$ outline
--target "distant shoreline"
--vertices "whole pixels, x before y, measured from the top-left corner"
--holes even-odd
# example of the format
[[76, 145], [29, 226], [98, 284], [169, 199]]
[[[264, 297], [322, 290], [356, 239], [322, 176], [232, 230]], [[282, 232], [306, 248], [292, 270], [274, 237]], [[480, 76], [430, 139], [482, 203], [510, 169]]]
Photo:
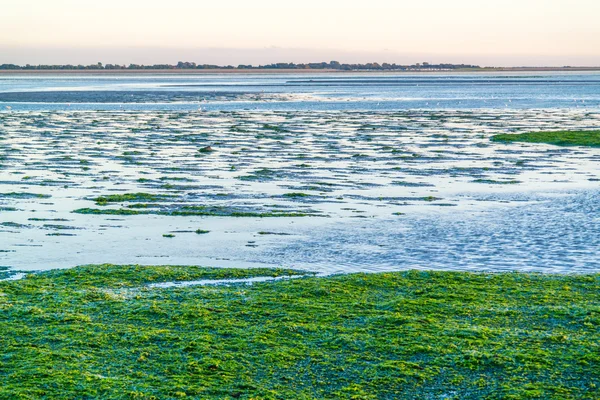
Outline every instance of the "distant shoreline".
[[598, 67], [574, 67], [570, 68], [554, 67], [517, 67], [443, 70], [427, 70], [423, 69], [405, 70], [390, 70], [386, 71], [376, 70], [347, 70], [325, 69], [213, 69], [124, 69], [108, 70], [104, 69], [100, 70], [0, 70], [0, 76], [3, 75], [121, 75], [142, 74], [146, 75], [161, 74], [191, 74], [195, 75], [218, 74], [320, 74], [325, 73], [348, 74], [397, 74], [420, 73], [424, 74], [433, 73], [471, 73], [516, 72], [600, 72], [600, 66]]

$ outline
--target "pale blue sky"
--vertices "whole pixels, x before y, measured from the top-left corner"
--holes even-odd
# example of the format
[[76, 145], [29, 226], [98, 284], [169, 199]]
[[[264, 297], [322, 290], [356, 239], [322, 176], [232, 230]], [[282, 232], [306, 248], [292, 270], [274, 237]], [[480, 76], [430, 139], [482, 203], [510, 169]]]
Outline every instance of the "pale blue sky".
[[507, 0], [495, 2], [480, 0], [377, 1], [321, 0], [305, 0], [293, 3], [280, 0], [238, 0], [216, 1], [180, 0], [169, 1], [136, 0], [3, 0], [0, 6], [0, 62], [33, 63], [86, 62], [174, 62], [178, 60], [217, 63], [257, 63], [277, 61], [314, 61], [335, 58], [344, 61], [378, 60], [391, 62], [442, 61], [505, 65], [600, 65], [600, 0]]

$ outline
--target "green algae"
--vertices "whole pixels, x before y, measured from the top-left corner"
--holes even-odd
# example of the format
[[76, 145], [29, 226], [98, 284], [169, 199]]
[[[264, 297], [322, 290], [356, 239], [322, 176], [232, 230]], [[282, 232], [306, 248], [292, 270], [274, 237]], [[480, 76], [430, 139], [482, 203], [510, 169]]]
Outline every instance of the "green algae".
[[0, 223], [1, 228], [2, 227], [15, 228], [27, 228], [31, 227], [29, 225], [8, 221], [10, 222], [4, 222]]
[[519, 134], [503, 134], [493, 136], [491, 140], [496, 142], [509, 143], [515, 142], [536, 143], [543, 143], [561, 146], [579, 146], [600, 147], [600, 131], [550, 131], [548, 132], [531, 132]]
[[135, 210], [125, 209], [100, 209], [84, 208], [80, 208], [82, 209], [77, 209], [73, 211], [73, 213], [80, 214], [103, 215], [133, 215], [150, 214]]
[[306, 272], [292, 269], [276, 268], [233, 269], [190, 266], [159, 266], [101, 264], [99, 265], [86, 265], [64, 270], [51, 270], [28, 276], [26, 280], [48, 279], [55, 282], [70, 285], [75, 285], [101, 287], [136, 287], [154, 283], [188, 281], [207, 279], [242, 279], [256, 277], [275, 277], [301, 275], [307, 274]]
[[169, 195], [161, 195], [145, 193], [129, 193], [125, 194], [118, 194], [112, 195], [100, 196], [94, 199], [96, 204], [102, 206], [107, 205], [111, 203], [135, 202], [158, 201], [168, 199], [174, 197]]
[[517, 184], [521, 183], [521, 181], [515, 180], [502, 180], [484, 179], [480, 178], [482, 179], [477, 179], [473, 180], [474, 183], [493, 184], [499, 184], [504, 185], [513, 184]]
[[46, 229], [65, 230], [73, 230], [82, 229], [77, 227], [64, 225], [54, 224], [45, 224], [41, 226]]
[[241, 211], [230, 210], [226, 208], [214, 209], [188, 208], [181, 211], [175, 211], [166, 215], [181, 216], [215, 216], [220, 217], [257, 218], [269, 218], [286, 217], [290, 218], [297, 217], [318, 216], [320, 215], [306, 212], [294, 212], [280, 211], [276, 210], [267, 212]]
[[28, 193], [12, 192], [10, 193], [0, 193], [0, 198], [21, 199], [46, 199], [51, 197], [51, 195], [44, 194]]
[[262, 181], [273, 180], [277, 176], [277, 172], [271, 169], [266, 168], [262, 168], [255, 171], [250, 174], [237, 177], [243, 181]]
[[207, 146], [198, 150], [199, 153], [208, 154], [206, 153], [211, 153], [215, 151], [211, 146]]
[[293, 198], [291, 199], [298, 198], [305, 198], [313, 196], [305, 193], [299, 192], [294, 192], [290, 193], [287, 193], [283, 194], [283, 197], [288, 198]]
[[66, 222], [70, 221], [70, 220], [63, 218], [28, 218], [28, 221], [41, 222]]
[[177, 216], [205, 216], [228, 217], [251, 217], [264, 218], [321, 216], [323, 215], [313, 212], [287, 211], [280, 210], [264, 211], [250, 211], [242, 209], [218, 206], [185, 206], [169, 210], [165, 209], [103, 209], [83, 208], [74, 210], [73, 213], [81, 214], [100, 215], [123, 215], [127, 216], [138, 215], [154, 215]]
[[246, 285], [180, 287], [175, 289], [150, 289], [143, 286], [149, 283], [262, 276], [298, 275], [296, 270], [271, 270], [207, 269], [195, 267], [151, 267], [106, 265], [40, 273], [19, 281], [0, 282], [0, 378], [0, 398], [125, 398], [306, 399], [338, 398], [359, 399], [434, 398], [456, 399], [597, 398], [600, 382], [600, 275], [568, 276], [517, 274], [482, 274], [441, 272], [413, 272], [316, 277]]
[[127, 207], [127, 208], [132, 209], [143, 209], [160, 207], [160, 204], [156, 203], [150, 203], [152, 204], [146, 203], [136, 203], [132, 204], [128, 204]]
[[263, 124], [262, 129], [272, 131], [279, 133], [285, 133], [289, 131], [279, 126], [267, 124]]

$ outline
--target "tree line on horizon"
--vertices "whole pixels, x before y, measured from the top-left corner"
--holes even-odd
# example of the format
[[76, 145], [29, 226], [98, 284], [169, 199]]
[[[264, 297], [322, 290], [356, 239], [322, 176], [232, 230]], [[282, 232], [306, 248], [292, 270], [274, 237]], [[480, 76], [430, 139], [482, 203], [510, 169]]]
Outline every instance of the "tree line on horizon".
[[403, 65], [384, 63], [348, 64], [335, 61], [315, 63], [276, 63], [256, 66], [240, 64], [236, 67], [231, 65], [224, 66], [208, 64], [197, 64], [193, 62], [180, 62], [174, 65], [168, 64], [143, 65], [139, 64], [120, 65], [116, 64], [105, 64], [100, 63], [88, 65], [73, 65], [69, 64], [61, 65], [33, 65], [27, 64], [23, 66], [14, 64], [0, 64], [0, 70], [174, 70], [197, 69], [300, 69], [326, 69], [347, 71], [366, 70], [394, 70], [398, 71], [413, 70], [442, 70], [465, 69], [477, 69], [481, 66], [465, 64], [451, 64], [447, 63], [437, 64], [431, 64], [427, 62], [419, 63], [411, 65]]

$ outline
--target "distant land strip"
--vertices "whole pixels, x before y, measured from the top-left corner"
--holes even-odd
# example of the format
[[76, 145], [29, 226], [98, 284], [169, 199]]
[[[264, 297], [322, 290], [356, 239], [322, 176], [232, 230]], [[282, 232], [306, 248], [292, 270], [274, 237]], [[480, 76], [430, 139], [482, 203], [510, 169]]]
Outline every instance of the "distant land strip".
[[193, 62], [183, 62], [181, 61], [174, 65], [166, 64], [143, 65], [139, 64], [120, 65], [116, 64], [107, 64], [105, 65], [100, 62], [89, 65], [73, 65], [69, 64], [61, 65], [32, 65], [0, 64], [0, 70], [91, 70], [95, 71], [114, 70], [230, 70], [277, 70], [281, 69], [286, 70], [319, 70], [352, 71], [358, 70], [379, 71], [396, 70], [394, 71], [413, 70], [444, 70], [467, 69], [479, 69], [480, 67], [476, 65], [460, 64], [431, 64], [427, 62], [410, 65], [401, 65], [384, 63], [380, 64], [376, 62], [363, 64], [344, 64], [336, 61], [300, 64], [290, 63], [277, 63], [257, 66], [241, 64], [237, 66], [228, 65], [224, 66], [208, 64], [197, 64]]
[[179, 62], [175, 64], [160, 64], [148, 65], [134, 64], [124, 65], [99, 63], [88, 65], [32, 65], [0, 64], [0, 74], [47, 73], [164, 73], [202, 74], [207, 73], [301, 73], [344, 72], [471, 72], [550, 71], [600, 71], [600, 67], [579, 67], [575, 66], [553, 67], [481, 67], [477, 65], [463, 64], [433, 64], [426, 62], [409, 65], [403, 65], [383, 63], [349, 64], [332, 61], [327, 62], [299, 64], [291, 63], [278, 63], [256, 66], [243, 64], [236, 66], [229, 65], [223, 66], [208, 64], [198, 64], [191, 62]]

